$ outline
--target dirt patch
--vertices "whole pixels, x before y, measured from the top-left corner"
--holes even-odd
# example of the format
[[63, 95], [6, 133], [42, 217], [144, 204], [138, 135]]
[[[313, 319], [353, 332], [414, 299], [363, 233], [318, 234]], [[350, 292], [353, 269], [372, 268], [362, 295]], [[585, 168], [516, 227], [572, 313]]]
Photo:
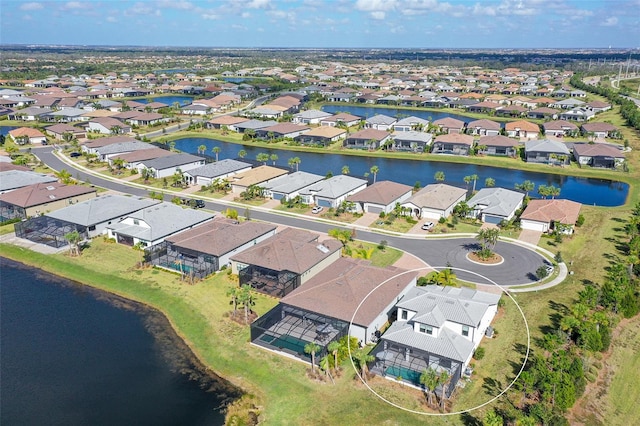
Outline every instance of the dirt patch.
[[495, 253], [491, 256], [488, 258], [483, 258], [479, 256], [476, 252], [472, 252], [467, 255], [467, 256], [471, 261], [482, 264], [491, 265], [500, 264], [503, 260], [502, 256], [498, 255], [500, 254]]

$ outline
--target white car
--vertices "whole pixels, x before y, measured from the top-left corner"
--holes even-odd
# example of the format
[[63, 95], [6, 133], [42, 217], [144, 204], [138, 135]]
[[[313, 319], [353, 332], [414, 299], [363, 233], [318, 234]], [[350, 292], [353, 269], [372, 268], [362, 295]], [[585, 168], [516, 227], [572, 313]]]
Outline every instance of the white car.
[[434, 227], [434, 223], [432, 222], [425, 222], [421, 227], [422, 230], [430, 230]]
[[320, 213], [323, 209], [323, 207], [321, 206], [315, 206], [312, 210], [311, 212], [314, 214], [316, 214]]

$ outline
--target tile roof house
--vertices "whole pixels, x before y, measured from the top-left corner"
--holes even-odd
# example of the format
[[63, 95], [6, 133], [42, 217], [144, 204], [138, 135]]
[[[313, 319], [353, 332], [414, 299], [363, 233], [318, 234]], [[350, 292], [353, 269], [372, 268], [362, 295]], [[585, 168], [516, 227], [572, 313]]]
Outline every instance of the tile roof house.
[[485, 119], [481, 119], [472, 121], [467, 124], [467, 132], [473, 135], [488, 136], [494, 136], [499, 135], [501, 128], [501, 124], [492, 120]]
[[0, 194], [28, 186], [40, 183], [50, 183], [57, 182], [57, 178], [44, 174], [30, 171], [16, 170], [9, 170], [7, 171], [0, 172]]
[[289, 200], [297, 196], [307, 188], [325, 179], [324, 176], [314, 174], [301, 171], [297, 171], [274, 179], [267, 183], [259, 186], [265, 188], [265, 196], [277, 200]]
[[455, 206], [459, 203], [465, 200], [467, 191], [466, 189], [440, 183], [427, 185], [412, 196], [402, 204], [402, 207], [411, 208], [411, 215], [420, 218], [426, 218], [439, 220], [441, 217], [446, 218], [451, 215]]
[[499, 224], [503, 221], [507, 222], [514, 218], [517, 210], [521, 208], [523, 204], [525, 194], [515, 191], [502, 188], [481, 188], [473, 197], [466, 202], [471, 209], [469, 216], [480, 219], [484, 223]]
[[433, 134], [420, 131], [411, 130], [407, 131], [400, 131], [396, 130], [391, 135], [391, 143], [390, 148], [394, 150], [403, 151], [424, 152], [428, 152], [433, 138]]
[[213, 219], [214, 215], [210, 213], [181, 206], [168, 202], [163, 202], [156, 205], [150, 206], [129, 214], [119, 221], [105, 227], [107, 236], [116, 240], [117, 243], [133, 246], [140, 244], [144, 247], [149, 247], [163, 242], [165, 238]]
[[588, 165], [593, 167], [614, 169], [622, 165], [625, 160], [625, 155], [621, 148], [616, 146], [605, 143], [573, 143], [573, 155], [579, 165]]
[[388, 213], [392, 211], [397, 203], [402, 203], [411, 197], [413, 188], [407, 185], [402, 184], [390, 181], [380, 181], [371, 185], [355, 194], [349, 196], [346, 200], [355, 204], [355, 211], [359, 213], [372, 213], [379, 214], [382, 212]]
[[517, 137], [523, 139], [537, 139], [540, 129], [537, 124], [522, 120], [518, 121], [505, 123], [505, 129], [507, 136], [512, 137]]
[[437, 374], [446, 370], [451, 380], [445, 390], [449, 396], [456, 387], [457, 382], [465, 372], [475, 350], [479, 345], [497, 312], [500, 295], [478, 291], [467, 288], [445, 287], [431, 285], [422, 287], [414, 287], [396, 304], [397, 318], [380, 338], [380, 343], [370, 352], [376, 357], [371, 370], [376, 373], [395, 379], [400, 376], [404, 384], [420, 387], [419, 377], [425, 369], [432, 368]]
[[78, 185], [66, 185], [56, 182], [38, 183], [14, 190], [6, 193], [0, 194], [0, 221], [17, 218], [24, 219], [68, 206], [97, 196], [97, 192], [95, 188]]
[[581, 204], [573, 201], [561, 199], [544, 199], [540, 200], [531, 200], [520, 217], [522, 229], [532, 230], [542, 232], [550, 232], [554, 230], [556, 222], [566, 226], [565, 233], [572, 233], [574, 225], [578, 219], [581, 206]]
[[127, 153], [119, 154], [113, 156], [108, 159], [109, 165], [114, 166], [114, 161], [119, 159], [124, 161], [124, 167], [128, 169], [135, 169], [139, 170], [143, 168], [140, 165], [142, 161], [154, 159], [166, 156], [174, 155], [175, 153], [171, 151], [160, 148], [154, 148], [156, 147], [148, 149], [135, 151]]
[[460, 133], [450, 133], [437, 136], [436, 137], [432, 144], [432, 148], [431, 152], [435, 154], [469, 155], [471, 149], [474, 143], [474, 138], [473, 136]]
[[238, 173], [245, 172], [251, 169], [252, 165], [249, 163], [232, 159], [224, 159], [219, 161], [203, 165], [203, 166], [188, 170], [183, 173], [186, 182], [190, 185], [194, 184], [199, 185], [209, 185], [217, 179], [223, 180]]
[[321, 127], [314, 128], [295, 137], [294, 140], [299, 143], [305, 145], [318, 145], [327, 146], [334, 142], [344, 139], [347, 135], [347, 131], [338, 127], [326, 126], [319, 126]]
[[415, 116], [411, 116], [402, 118], [393, 125], [394, 131], [398, 132], [403, 131], [414, 131], [419, 130], [426, 131], [429, 125], [429, 121]]
[[372, 150], [378, 149], [386, 143], [390, 138], [390, 133], [386, 131], [373, 129], [363, 129], [348, 136], [343, 142], [343, 146], [347, 148], [352, 148]]
[[319, 243], [319, 235], [301, 229], [287, 228], [274, 236], [239, 253], [231, 256], [232, 272], [239, 274], [239, 285], [249, 284], [258, 291], [278, 297], [285, 296], [314, 277], [318, 273], [334, 263], [341, 255], [342, 244], [334, 239], [328, 239]]
[[540, 140], [531, 140], [525, 142], [525, 161], [535, 163], [558, 164], [569, 164], [570, 160], [570, 154], [569, 150], [565, 144], [555, 140], [544, 139]]
[[335, 127], [341, 124], [350, 127], [357, 125], [361, 121], [361, 117], [354, 115], [346, 113], [339, 113], [326, 118], [325, 118], [320, 121], [320, 126], [328, 126]]
[[262, 165], [243, 172], [240, 172], [230, 176], [230, 181], [232, 192], [238, 194], [246, 190], [250, 185], [264, 185], [275, 179], [288, 173], [289, 172], [280, 168]]
[[194, 155], [186, 153], [175, 153], [172, 155], [164, 156], [141, 161], [138, 166], [139, 171], [145, 168], [151, 170], [155, 179], [173, 176], [177, 172], [181, 173], [204, 166], [205, 162], [204, 158]]
[[387, 116], [382, 114], [378, 114], [365, 120], [365, 128], [370, 129], [375, 129], [381, 131], [386, 131], [390, 130], [397, 121], [397, 118]]
[[322, 120], [327, 118], [333, 116], [333, 114], [326, 112], [318, 110], [305, 110], [293, 116], [292, 122], [296, 124], [319, 124]]
[[256, 136], [262, 139], [285, 138], [294, 138], [310, 130], [310, 127], [302, 125], [291, 123], [279, 123], [272, 126], [265, 127], [256, 130]]
[[545, 136], [553, 136], [557, 137], [570, 136], [574, 136], [578, 134], [578, 127], [574, 124], [565, 120], [556, 120], [543, 123], [543, 127]]
[[484, 136], [479, 139], [477, 143], [477, 149], [479, 154], [485, 155], [506, 156], [513, 157], [517, 156], [519, 144], [517, 140], [500, 135], [495, 136]]
[[215, 219], [168, 237], [163, 242], [152, 248], [147, 250], [154, 264], [162, 267], [185, 272], [198, 278], [203, 278], [219, 270], [224, 266], [231, 266], [231, 257], [275, 235], [276, 225], [254, 221], [238, 221], [217, 217]]
[[615, 126], [609, 123], [601, 122], [593, 122], [591, 123], [586, 123], [582, 124], [580, 128], [582, 133], [585, 135], [593, 134], [594, 137], [598, 139], [604, 139], [604, 138], [617, 136], [619, 133], [619, 129]]
[[465, 122], [460, 120], [448, 117], [441, 119], [433, 121], [433, 125], [437, 127], [442, 131], [450, 134], [453, 133], [461, 133], [465, 125]]
[[324, 207], [331, 208], [337, 208], [347, 197], [360, 191], [367, 187], [367, 182], [366, 180], [346, 175], [338, 175], [327, 179], [323, 180], [304, 189], [300, 193], [305, 204], [313, 204]]
[[250, 120], [244, 117], [239, 117], [227, 115], [215, 117], [210, 120], [206, 122], [207, 128], [219, 129], [225, 126], [233, 131], [237, 131], [234, 125], [245, 122]]
[[74, 137], [78, 139], [86, 137], [86, 133], [85, 129], [73, 126], [63, 123], [49, 126], [44, 129], [46, 133], [58, 140], [63, 141], [66, 133], [70, 133]]
[[47, 144], [47, 139], [45, 135], [37, 129], [26, 127], [21, 127], [9, 131], [8, 135], [16, 144], [21, 145], [29, 143], [30, 144]]

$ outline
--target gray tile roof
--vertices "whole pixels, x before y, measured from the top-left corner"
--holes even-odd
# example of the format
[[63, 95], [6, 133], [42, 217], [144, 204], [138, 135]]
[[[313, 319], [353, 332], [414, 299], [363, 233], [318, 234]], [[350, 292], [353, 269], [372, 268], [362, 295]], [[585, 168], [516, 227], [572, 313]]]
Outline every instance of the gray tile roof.
[[209, 178], [214, 178], [225, 175], [252, 167], [251, 164], [236, 160], [230, 159], [226, 159], [207, 164], [198, 168], [192, 169], [184, 173], [194, 177], [199, 176]]
[[262, 186], [266, 189], [279, 193], [288, 194], [300, 190], [316, 183], [324, 179], [324, 176], [314, 174], [302, 171], [298, 171], [275, 179]]
[[148, 227], [137, 225], [129, 225], [121, 222], [116, 224], [111, 225], [107, 228], [114, 229], [118, 234], [134, 237], [148, 241], [154, 241], [168, 236], [180, 231], [197, 225], [213, 218], [213, 214], [180, 206], [167, 202], [163, 202], [159, 204], [147, 207], [127, 215], [127, 217], [137, 219], [147, 224]]
[[9, 191], [15, 189], [20, 188], [39, 183], [57, 182], [57, 178], [47, 175], [30, 171], [14, 170], [10, 170], [8, 171], [0, 172], [0, 192]]
[[121, 142], [99, 147], [95, 148], [95, 151], [100, 155], [106, 155], [119, 153], [136, 151], [149, 149], [153, 149], [158, 148], [153, 145], [148, 143], [134, 140], [129, 142]]
[[132, 197], [117, 195], [104, 195], [46, 214], [48, 216], [58, 219], [85, 226], [89, 226], [115, 219], [119, 219], [141, 209], [151, 206], [158, 203], [159, 201], [141, 197]]
[[530, 140], [525, 142], [525, 152], [541, 152], [561, 154], [569, 155], [570, 154], [569, 150], [565, 144], [561, 142], [553, 140], [545, 139], [540, 140]]
[[502, 188], [481, 188], [471, 199], [467, 201], [468, 205], [473, 208], [477, 205], [488, 206], [481, 211], [481, 212], [493, 215], [507, 217], [512, 214], [515, 210], [522, 202], [524, 198], [524, 194], [520, 192], [509, 190]]
[[445, 184], [430, 184], [425, 187], [408, 199], [405, 203], [411, 203], [418, 207], [425, 208], [433, 208], [443, 210], [447, 209], [458, 200], [465, 195], [467, 191], [465, 189]]
[[391, 138], [395, 140], [407, 141], [414, 142], [419, 142], [423, 143], [428, 144], [432, 141], [433, 135], [429, 133], [418, 131], [396, 131], [391, 134]]
[[366, 123], [380, 125], [390, 125], [396, 123], [397, 120], [393, 117], [388, 116], [380, 114], [374, 116], [367, 119], [366, 118]]
[[429, 122], [428, 120], [413, 116], [409, 116], [411, 117], [406, 117], [399, 120], [395, 123], [395, 126], [410, 126], [420, 124], [424, 125], [425, 127], [428, 126]]
[[298, 117], [304, 119], [319, 119], [328, 117], [332, 116], [332, 114], [319, 110], [315, 110], [311, 109], [313, 110], [308, 110], [300, 112], [301, 113], [294, 114], [294, 117]]
[[338, 175], [319, 182], [305, 189], [301, 194], [313, 194], [320, 197], [331, 199], [335, 199], [363, 185], [367, 184], [366, 180], [344, 175]]
[[200, 161], [204, 162], [204, 158], [195, 155], [184, 153], [179, 153], [173, 155], [147, 160], [141, 162], [145, 167], [160, 170], [175, 167], [182, 165], [196, 162]]
[[241, 123], [235, 124], [235, 127], [239, 129], [253, 129], [255, 130], [264, 128], [278, 124], [278, 122], [273, 120], [265, 121], [258, 120], [252, 119], [254, 120], [249, 120]]

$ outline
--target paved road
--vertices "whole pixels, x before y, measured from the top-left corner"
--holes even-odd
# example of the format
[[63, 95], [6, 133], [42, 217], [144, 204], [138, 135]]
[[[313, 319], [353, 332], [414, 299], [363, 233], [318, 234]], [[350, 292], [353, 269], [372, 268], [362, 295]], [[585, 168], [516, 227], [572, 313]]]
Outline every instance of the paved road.
[[[540, 254], [519, 245], [505, 242], [498, 242], [495, 251], [506, 260], [500, 265], [489, 266], [476, 264], [466, 259], [466, 254], [476, 249], [477, 241], [471, 238], [426, 239], [419, 237], [404, 237], [385, 235], [370, 231], [358, 230], [356, 238], [375, 243], [385, 240], [392, 246], [411, 253], [434, 267], [444, 267], [449, 266], [471, 271], [485, 276], [501, 285], [507, 286], [521, 284], [533, 284], [536, 280], [534, 273], [543, 263], [544, 259]], [[149, 190], [126, 185], [86, 173], [80, 169], [63, 162], [52, 153], [53, 147], [43, 147], [34, 152], [43, 162], [55, 170], [67, 169], [71, 171], [73, 176], [98, 186], [113, 190], [140, 196], [147, 196]], [[251, 212], [251, 218], [264, 221], [326, 233], [329, 229], [336, 228], [336, 224], [329, 224], [309, 219], [287, 216], [267, 211], [263, 211], [253, 208]], [[480, 283], [488, 283], [486, 280], [467, 272], [456, 270], [456, 274], [460, 279]], [[226, 209], [228, 205], [222, 202], [205, 200], [207, 209], [218, 211]], [[174, 195], [169, 194], [164, 197], [168, 202]], [[349, 230], [352, 226], [345, 225]]]

